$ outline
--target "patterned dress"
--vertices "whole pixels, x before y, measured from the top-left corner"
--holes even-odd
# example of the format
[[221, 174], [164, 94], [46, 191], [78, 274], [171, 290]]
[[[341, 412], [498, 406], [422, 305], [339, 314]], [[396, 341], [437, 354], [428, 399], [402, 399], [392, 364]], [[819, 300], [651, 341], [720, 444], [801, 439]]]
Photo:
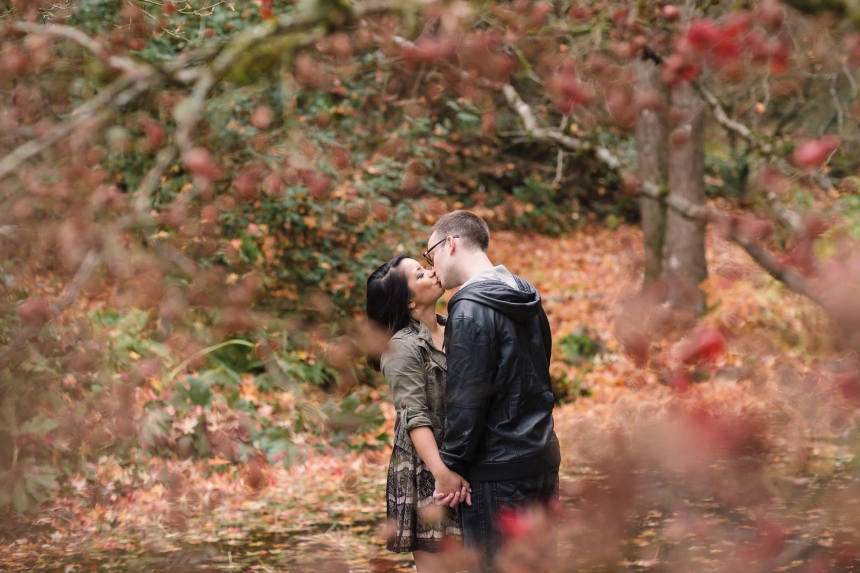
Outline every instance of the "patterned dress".
[[[382, 370], [389, 384], [397, 413], [394, 446], [389, 466], [386, 497], [389, 528], [388, 549], [394, 552], [410, 552], [417, 551], [438, 552], [443, 550], [444, 540], [448, 538], [461, 538], [460, 509], [440, 505], [433, 497], [435, 482], [433, 475], [418, 455], [408, 432], [417, 427], [426, 426], [431, 427], [438, 447], [444, 434], [445, 407], [444, 396], [447, 365], [445, 354], [434, 345], [429, 329], [419, 321], [394, 334], [381, 361]], [[445, 325], [445, 316], [438, 316], [439, 323]]]

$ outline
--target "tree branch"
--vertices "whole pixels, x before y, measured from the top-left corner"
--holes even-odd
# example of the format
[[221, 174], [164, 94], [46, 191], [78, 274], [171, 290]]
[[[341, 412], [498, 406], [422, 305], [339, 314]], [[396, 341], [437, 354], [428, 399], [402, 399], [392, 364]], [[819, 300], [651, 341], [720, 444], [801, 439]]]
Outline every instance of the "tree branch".
[[[127, 59], [117, 59], [113, 63], [127, 72], [73, 112], [71, 118], [57, 125], [42, 137], [26, 142], [0, 160], [0, 181], [6, 178], [29, 159], [37, 155], [87, 121], [107, 106], [124, 106], [169, 78], [184, 83], [195, 81], [194, 92], [189, 100], [192, 105], [191, 112], [184, 124], [193, 127], [199, 114], [195, 115], [210, 91], [238, 59], [261, 42], [274, 36], [313, 28], [322, 24], [341, 25], [350, 20], [377, 13], [385, 13], [399, 8], [386, 0], [369, 2], [353, 7], [350, 12], [335, 13], [315, 3], [304, 13], [286, 15], [247, 30], [232, 41], [204, 47], [190, 55], [181, 55], [159, 69]], [[111, 60], [103, 46], [77, 29], [65, 26], [47, 26], [19, 23], [21, 31], [62, 37], [78, 43], [99, 57]], [[194, 63], [207, 61], [213, 59], [208, 72], [197, 72], [187, 68]], [[190, 147], [189, 138], [182, 138], [191, 127], [181, 128], [178, 135], [182, 141], [178, 142], [183, 153]]]
[[[711, 108], [714, 118], [728, 131], [732, 132], [746, 141], [752, 149], [757, 149], [767, 156], [771, 156], [774, 151], [773, 145], [769, 142], [767, 137], [750, 129], [747, 125], [729, 118], [717, 97], [702, 84], [700, 80], [696, 79], [690, 82], [690, 85]], [[646, 48], [642, 57], [654, 61], [657, 65], [661, 65], [665, 62], [662, 56], [650, 49]]]
[[[640, 185], [639, 194], [660, 202], [686, 218], [704, 223], [713, 222], [723, 223], [731, 228], [729, 238], [745, 250], [750, 257], [764, 270], [774, 278], [783, 283], [791, 290], [805, 296], [817, 304], [822, 305], [809, 280], [794, 268], [779, 262], [756, 242], [752, 240], [729, 222], [726, 215], [706, 206], [694, 204], [676, 194], [670, 192], [668, 187], [661, 187], [647, 180]], [[522, 100], [512, 86], [505, 85], [503, 90], [508, 101], [522, 119], [527, 133], [534, 139], [553, 143], [573, 151], [590, 150], [609, 167], [617, 171], [621, 166], [621, 160], [605, 148], [593, 147], [586, 142], [539, 127], [530, 107]], [[803, 223], [799, 216], [780, 204], [771, 192], [772, 206], [776, 206], [775, 211], [782, 207], [781, 215], [793, 223], [792, 228], [802, 229]]]
[[734, 133], [746, 141], [750, 146], [751, 150], [754, 149], [760, 150], [765, 156], [771, 156], [774, 151], [773, 145], [767, 140], [765, 136], [754, 131], [744, 124], [729, 118], [720, 102], [713, 93], [702, 85], [700, 81], [695, 80], [689, 84], [710, 106], [715, 119], [721, 125], [728, 131]]
[[[98, 267], [101, 258], [97, 250], [91, 249], [86, 254], [75, 275], [61, 296], [57, 298], [49, 308], [49, 321], [72, 305], [89, 279]], [[24, 327], [15, 338], [0, 355], [0, 370], [17, 365], [24, 359], [23, 350], [28, 340], [40, 332], [44, 325], [40, 323]]]
[[76, 43], [94, 54], [98, 58], [108, 63], [110, 67], [125, 72], [129, 72], [141, 69], [145, 64], [138, 63], [130, 58], [110, 54], [102, 44], [76, 28], [70, 26], [54, 24], [48, 25], [35, 24], [24, 22], [16, 22], [11, 25], [16, 31], [33, 34], [66, 39]]
[[104, 88], [94, 97], [72, 112], [71, 117], [62, 123], [56, 125], [44, 135], [21, 145], [0, 160], [0, 182], [16, 170], [25, 162], [55, 143], [88, 121], [104, 108], [108, 106], [116, 97], [141, 79], [130, 74], [122, 76]]
[[566, 135], [554, 130], [550, 130], [540, 127], [530, 107], [521, 98], [514, 88], [509, 84], [502, 85], [502, 90], [509, 104], [518, 114], [523, 122], [526, 133], [534, 139], [551, 142], [569, 151], [582, 152], [590, 152], [612, 170], [619, 170], [622, 164], [620, 159], [605, 147], [596, 146], [586, 141]]

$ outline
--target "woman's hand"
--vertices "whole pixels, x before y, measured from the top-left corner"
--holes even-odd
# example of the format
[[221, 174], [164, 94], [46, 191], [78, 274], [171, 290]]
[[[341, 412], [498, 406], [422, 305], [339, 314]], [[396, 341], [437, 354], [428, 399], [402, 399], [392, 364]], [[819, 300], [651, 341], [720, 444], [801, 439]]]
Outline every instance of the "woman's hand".
[[471, 489], [469, 483], [458, 474], [446, 467], [434, 475], [436, 484], [433, 497], [443, 505], [454, 507], [459, 503], [464, 501], [471, 506]]
[[459, 503], [465, 501], [471, 506], [471, 496], [469, 483], [464, 480], [461, 476], [448, 468], [441, 459], [431, 428], [427, 426], [420, 426], [410, 430], [410, 437], [419, 455], [433, 475], [436, 483], [434, 497], [443, 505], [454, 507]]

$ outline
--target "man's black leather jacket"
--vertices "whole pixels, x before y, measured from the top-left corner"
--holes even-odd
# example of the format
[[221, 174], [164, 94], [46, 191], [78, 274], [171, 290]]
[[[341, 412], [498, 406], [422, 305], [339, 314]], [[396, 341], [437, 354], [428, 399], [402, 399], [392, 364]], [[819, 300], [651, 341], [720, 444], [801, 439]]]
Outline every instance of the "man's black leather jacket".
[[515, 276], [519, 291], [498, 280], [484, 280], [467, 284], [454, 295], [448, 305], [449, 314], [445, 335], [448, 369], [446, 385], [446, 429], [440, 454], [446, 465], [470, 481], [503, 481], [541, 474], [559, 466], [560, 454], [552, 416], [554, 402], [549, 371], [551, 335], [548, 321], [535, 288], [525, 280]]

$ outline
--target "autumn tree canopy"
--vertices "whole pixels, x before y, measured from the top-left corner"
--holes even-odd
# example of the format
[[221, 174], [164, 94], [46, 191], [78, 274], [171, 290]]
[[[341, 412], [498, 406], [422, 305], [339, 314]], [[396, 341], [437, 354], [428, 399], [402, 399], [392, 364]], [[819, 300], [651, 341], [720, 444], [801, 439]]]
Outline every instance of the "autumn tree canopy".
[[[362, 449], [379, 438], [379, 383], [360, 358], [385, 343], [361, 321], [365, 276], [394, 252], [421, 252], [427, 226], [448, 209], [468, 207], [497, 229], [562, 236], [586, 227], [642, 225], [641, 260], [634, 266], [642, 288], [630, 297], [607, 333], [633, 363], [673, 388], [687, 388], [727, 351], [732, 328], [695, 325], [708, 317], [708, 229], [734, 244], [787, 290], [810, 302], [838, 333], [835, 351], [846, 353], [842, 388], [856, 393], [860, 300], [856, 295], [860, 132], [860, 6], [850, 1], [664, 2], [591, 1], [437, 2], [311, 0], [203, 3], [147, 0], [60, 5], [40, 0], [11, 0], [0, 12], [0, 290], [0, 510], [20, 514], [70, 488], [70, 477], [106, 452], [131, 465], [148, 456], [244, 464], [249, 482], [258, 483], [260, 465], [290, 465], [305, 438]], [[712, 411], [685, 413], [708, 436], [739, 431]], [[714, 449], [741, 455], [759, 444], [736, 436]], [[667, 331], [683, 341], [667, 366], [661, 350]], [[559, 375], [559, 400], [588, 394]], [[600, 348], [587, 338], [565, 338], [567, 346]]]

